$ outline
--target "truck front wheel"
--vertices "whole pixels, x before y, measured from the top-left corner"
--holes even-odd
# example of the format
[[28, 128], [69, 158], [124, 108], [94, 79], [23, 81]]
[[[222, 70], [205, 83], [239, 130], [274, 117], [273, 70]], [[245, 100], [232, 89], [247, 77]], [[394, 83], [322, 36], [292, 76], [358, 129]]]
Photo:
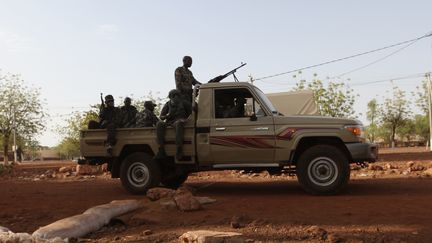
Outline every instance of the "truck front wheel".
[[316, 145], [306, 150], [301, 154], [297, 163], [297, 174], [298, 180], [304, 190], [312, 194], [319, 195], [325, 195], [336, 194], [345, 187], [349, 180], [350, 176], [350, 168], [347, 157], [345, 155], [340, 149], [334, 146], [326, 145]]
[[155, 187], [159, 185], [161, 179], [160, 170], [159, 166], [153, 161], [151, 156], [145, 153], [140, 152], [136, 152], [126, 157], [122, 162], [120, 170], [120, 178], [123, 186], [130, 192], [134, 194], [142, 194], [146, 192], [149, 188]]

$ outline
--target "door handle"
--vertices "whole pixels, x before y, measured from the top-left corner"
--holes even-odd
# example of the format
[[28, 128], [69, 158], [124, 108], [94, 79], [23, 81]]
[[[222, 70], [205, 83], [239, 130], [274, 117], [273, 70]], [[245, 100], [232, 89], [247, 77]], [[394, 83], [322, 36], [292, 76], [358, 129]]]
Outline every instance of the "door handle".
[[253, 130], [258, 131], [265, 131], [269, 130], [269, 127], [255, 127], [257, 128], [253, 128]]
[[214, 129], [217, 131], [224, 131], [227, 129], [224, 127], [218, 127]]

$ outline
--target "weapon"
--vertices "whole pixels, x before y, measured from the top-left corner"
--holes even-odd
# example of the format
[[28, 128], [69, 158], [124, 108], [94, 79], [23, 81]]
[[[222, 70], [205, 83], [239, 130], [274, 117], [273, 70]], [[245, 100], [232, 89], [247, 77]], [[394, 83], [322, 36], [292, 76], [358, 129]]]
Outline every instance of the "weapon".
[[105, 108], [105, 104], [103, 98], [103, 93], [100, 93], [101, 104], [100, 108], [101, 110]]
[[248, 63], [242, 63], [241, 65], [236, 68], [235, 68], [232, 70], [223, 75], [221, 75], [210, 80], [209, 83], [214, 83], [219, 82], [227, 77], [231, 75], [233, 75], [235, 81], [238, 82], [239, 82], [239, 81], [235, 75], [235, 72], [239, 69], [247, 64]]

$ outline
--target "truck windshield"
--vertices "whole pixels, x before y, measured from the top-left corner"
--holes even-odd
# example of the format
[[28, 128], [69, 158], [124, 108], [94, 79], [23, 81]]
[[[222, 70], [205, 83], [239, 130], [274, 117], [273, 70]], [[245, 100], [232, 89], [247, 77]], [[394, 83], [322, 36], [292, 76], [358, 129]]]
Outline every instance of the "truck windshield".
[[271, 111], [273, 115], [276, 115], [280, 113], [275, 109], [275, 108], [271, 102], [268, 98], [261, 90], [256, 87], [255, 88], [256, 92], [261, 100], [267, 108]]

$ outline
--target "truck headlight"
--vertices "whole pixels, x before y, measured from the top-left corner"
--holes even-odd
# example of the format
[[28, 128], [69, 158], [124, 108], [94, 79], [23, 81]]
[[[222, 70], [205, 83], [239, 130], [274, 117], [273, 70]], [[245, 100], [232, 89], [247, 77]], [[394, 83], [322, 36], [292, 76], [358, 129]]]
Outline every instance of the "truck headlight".
[[362, 138], [364, 138], [364, 127], [360, 125], [348, 125], [344, 126], [345, 130], [349, 131], [351, 133], [357, 137]]

